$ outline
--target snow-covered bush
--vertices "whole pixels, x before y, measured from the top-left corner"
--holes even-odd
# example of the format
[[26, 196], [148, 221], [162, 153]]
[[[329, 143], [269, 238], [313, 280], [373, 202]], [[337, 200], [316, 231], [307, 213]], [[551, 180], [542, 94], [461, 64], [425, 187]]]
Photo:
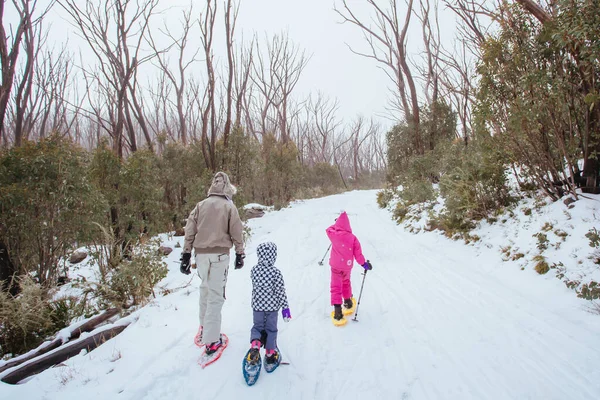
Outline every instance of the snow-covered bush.
[[384, 189], [377, 192], [377, 203], [379, 207], [383, 209], [387, 208], [391, 201], [393, 200], [394, 196], [394, 192], [390, 189]]

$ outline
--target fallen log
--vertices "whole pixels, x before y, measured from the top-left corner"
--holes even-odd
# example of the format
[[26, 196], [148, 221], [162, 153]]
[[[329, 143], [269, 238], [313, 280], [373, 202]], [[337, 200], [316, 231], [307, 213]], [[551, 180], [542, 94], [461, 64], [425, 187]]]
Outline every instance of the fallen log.
[[85, 349], [89, 352], [111, 339], [123, 331], [128, 325], [119, 325], [107, 329], [88, 337], [65, 345], [53, 352], [42, 356], [38, 359], [21, 366], [5, 375], [0, 378], [1, 381], [10, 384], [15, 384], [24, 379], [41, 372], [74, 356], [80, 353], [81, 350]]
[[70, 340], [72, 340], [80, 337], [81, 334], [85, 332], [90, 332], [94, 330], [98, 326], [119, 313], [119, 308], [110, 308], [103, 313], [90, 319], [89, 320], [72, 331], [70, 335]]
[[99, 315], [91, 318], [89, 320], [73, 329], [68, 335], [59, 335], [50, 342], [50, 344], [43, 344], [35, 350], [22, 357], [17, 357], [13, 360], [11, 360], [0, 366], [0, 373], [35, 358], [47, 353], [59, 347], [68, 341], [79, 338], [82, 333], [93, 331], [98, 326], [119, 313], [118, 308], [112, 308]]

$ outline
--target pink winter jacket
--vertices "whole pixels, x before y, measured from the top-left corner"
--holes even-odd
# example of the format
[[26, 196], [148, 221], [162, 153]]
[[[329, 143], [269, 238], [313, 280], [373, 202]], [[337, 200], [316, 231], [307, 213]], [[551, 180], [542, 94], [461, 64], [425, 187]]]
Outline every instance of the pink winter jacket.
[[341, 270], [351, 270], [354, 260], [362, 266], [365, 262], [365, 258], [362, 253], [360, 242], [353, 234], [347, 214], [343, 212], [332, 226], [325, 230], [332, 244], [329, 262], [330, 266], [334, 269]]

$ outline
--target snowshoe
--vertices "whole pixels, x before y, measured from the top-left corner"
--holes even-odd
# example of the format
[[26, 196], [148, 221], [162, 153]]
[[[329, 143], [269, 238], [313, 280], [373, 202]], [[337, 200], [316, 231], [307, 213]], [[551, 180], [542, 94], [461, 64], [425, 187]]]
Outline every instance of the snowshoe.
[[335, 319], [334, 317], [334, 313], [336, 312], [331, 312], [331, 317], [332, 321], [335, 326], [342, 326], [346, 324], [347, 322], [346, 318], [342, 317], [341, 319]]
[[356, 305], [356, 299], [352, 297], [351, 299], [345, 299], [344, 302], [342, 311], [344, 316], [350, 315], [355, 311]]
[[341, 305], [334, 305], [334, 310], [331, 314], [332, 321], [335, 326], [341, 326], [346, 324], [347, 320], [344, 318]]
[[259, 377], [261, 369], [261, 362], [260, 349], [256, 348], [249, 349], [244, 358], [242, 364], [242, 370], [244, 378], [248, 386], [251, 386], [255, 384]]
[[340, 304], [336, 304], [333, 306], [333, 310], [331, 313], [331, 319], [333, 322], [334, 326], [339, 326], [346, 325], [346, 318], [344, 318], [344, 314], [342, 311], [342, 305]]
[[194, 338], [194, 341], [195, 345], [201, 348], [203, 348], [205, 344], [202, 341], [202, 336], [203, 328], [204, 327], [200, 326], [198, 331]]
[[266, 355], [265, 358], [264, 363], [264, 367], [267, 373], [271, 373], [272, 372], [280, 365], [281, 361], [281, 354], [278, 347], [272, 355]]
[[201, 355], [197, 363], [203, 368], [213, 363], [218, 360], [227, 346], [229, 341], [228, 337], [222, 333], [221, 336], [221, 345], [216, 350], [212, 351], [209, 346], [205, 346]]

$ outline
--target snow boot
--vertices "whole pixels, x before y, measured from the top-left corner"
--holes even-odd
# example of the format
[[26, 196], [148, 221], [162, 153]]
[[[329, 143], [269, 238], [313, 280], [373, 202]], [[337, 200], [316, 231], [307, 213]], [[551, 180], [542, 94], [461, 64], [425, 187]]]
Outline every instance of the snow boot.
[[216, 352], [222, 345], [222, 339], [220, 338], [219, 340], [211, 344], [206, 346], [205, 352], [207, 356], [209, 356]]
[[349, 299], [344, 299], [344, 307], [347, 309], [351, 309], [353, 307], [353, 303], [352, 298], [347, 298]]
[[264, 363], [264, 367], [267, 373], [271, 373], [272, 372], [279, 366], [281, 359], [278, 349], [272, 349], [266, 351], [266, 355]]
[[267, 350], [266, 353], [266, 358], [265, 360], [267, 364], [274, 364], [278, 362], [279, 358], [279, 354], [277, 350]]
[[338, 304], [334, 306], [334, 310], [331, 314], [332, 321], [335, 326], [340, 326], [345, 325], [347, 321], [344, 317], [344, 315], [342, 311], [342, 305]]
[[258, 348], [252, 347], [248, 353], [246, 359], [247, 364], [251, 365], [255, 365], [260, 364], [260, 349]]
[[334, 313], [333, 317], [334, 319], [339, 321], [340, 320], [344, 317], [343, 316], [341, 305], [334, 305]]
[[355, 311], [356, 305], [356, 301], [354, 298], [344, 299], [343, 310], [343, 312], [342, 310], [344, 316], [350, 315]]

